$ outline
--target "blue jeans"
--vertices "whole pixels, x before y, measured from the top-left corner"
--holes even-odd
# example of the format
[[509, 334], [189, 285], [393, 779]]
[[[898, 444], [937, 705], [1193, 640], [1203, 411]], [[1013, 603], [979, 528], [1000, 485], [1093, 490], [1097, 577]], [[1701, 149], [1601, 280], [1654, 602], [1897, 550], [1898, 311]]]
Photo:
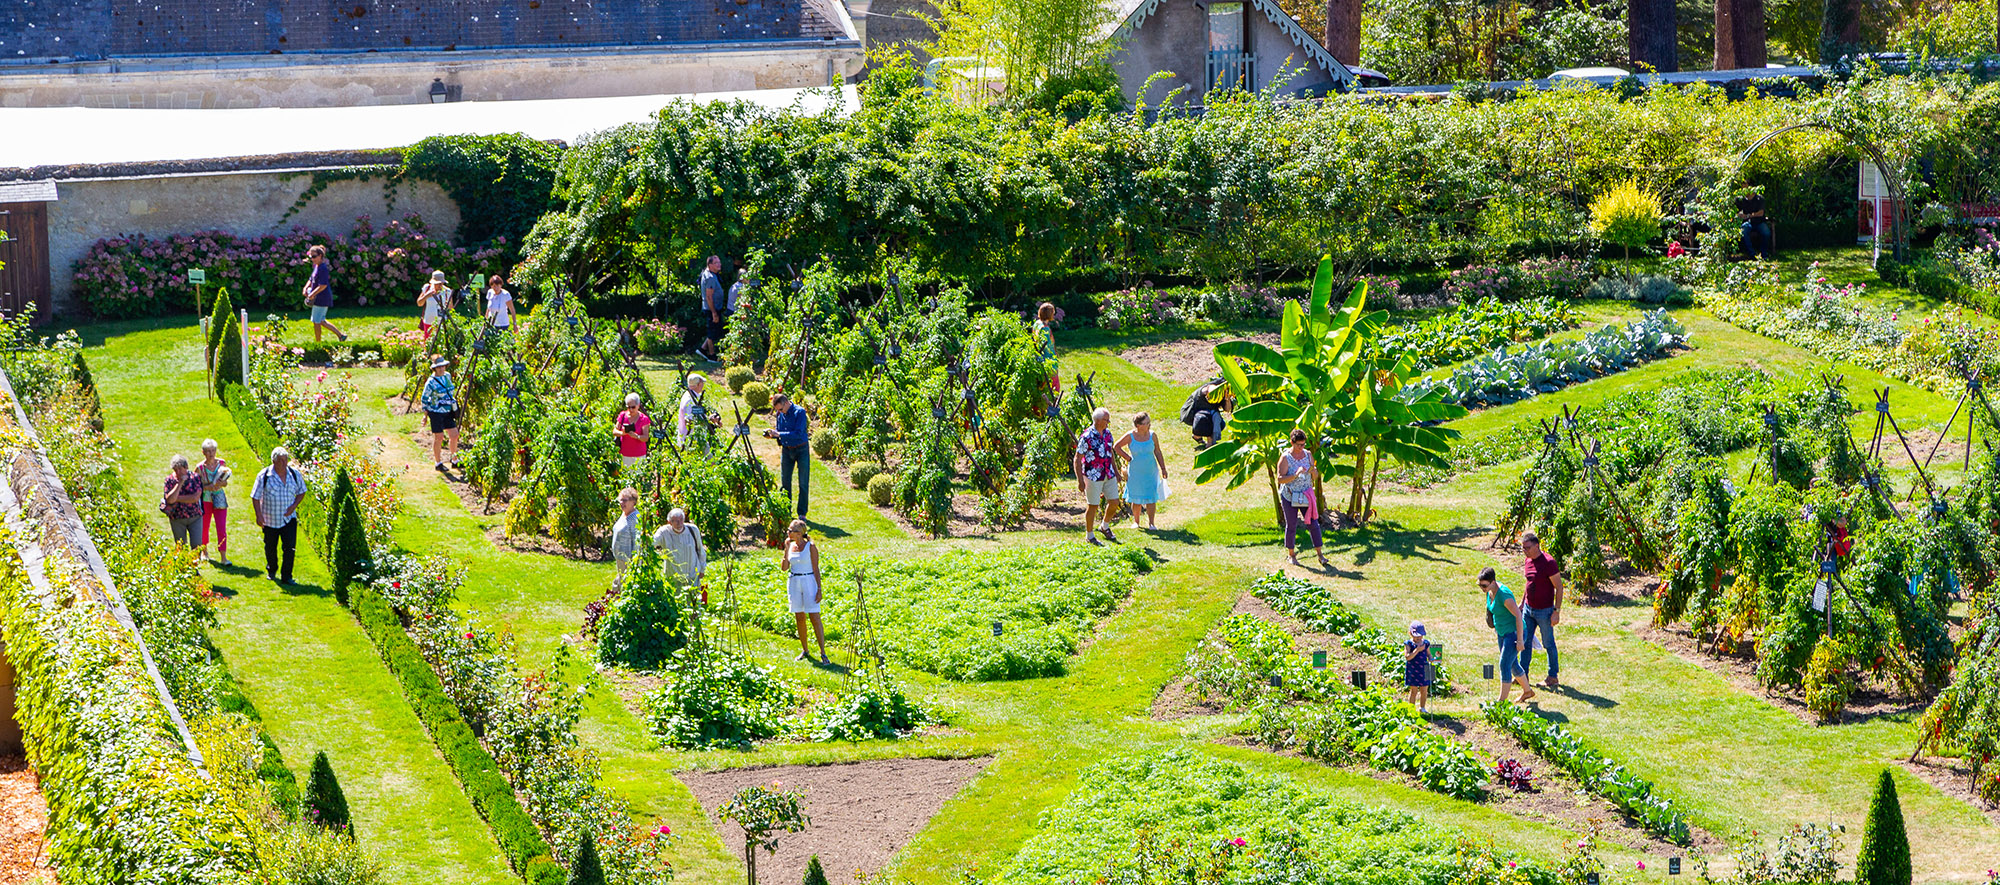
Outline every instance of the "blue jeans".
[[1512, 681], [1516, 675], [1526, 676], [1520, 665], [1520, 659], [1515, 650], [1516, 633], [1510, 632], [1498, 635], [1498, 644], [1500, 651], [1499, 681], [1503, 683]]
[[810, 471], [810, 450], [807, 445], [781, 446], [781, 480], [784, 490], [790, 495], [793, 475], [796, 467], [798, 478], [798, 490], [794, 499], [797, 518], [804, 519], [808, 511], [808, 495]]
[[1538, 628], [1548, 657], [1548, 679], [1559, 679], [1559, 662], [1553, 621], [1554, 607], [1546, 608], [1527, 608], [1524, 612], [1524, 626], [1530, 640], [1519, 652], [1519, 672], [1524, 676], [1529, 673], [1534, 654], [1532, 638]]

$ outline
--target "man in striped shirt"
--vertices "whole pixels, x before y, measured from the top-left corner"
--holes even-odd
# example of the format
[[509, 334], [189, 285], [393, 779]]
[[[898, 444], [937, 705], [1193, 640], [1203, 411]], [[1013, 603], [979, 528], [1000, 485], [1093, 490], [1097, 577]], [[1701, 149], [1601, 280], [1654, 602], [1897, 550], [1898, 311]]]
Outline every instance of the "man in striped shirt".
[[[254, 481], [251, 498], [257, 521], [263, 531], [267, 576], [282, 584], [291, 585], [297, 535], [297, 511], [301, 500], [307, 492], [307, 485], [302, 475], [290, 466], [290, 454], [284, 447], [272, 450], [270, 465], [259, 472]], [[279, 556], [282, 547], [282, 564]]]

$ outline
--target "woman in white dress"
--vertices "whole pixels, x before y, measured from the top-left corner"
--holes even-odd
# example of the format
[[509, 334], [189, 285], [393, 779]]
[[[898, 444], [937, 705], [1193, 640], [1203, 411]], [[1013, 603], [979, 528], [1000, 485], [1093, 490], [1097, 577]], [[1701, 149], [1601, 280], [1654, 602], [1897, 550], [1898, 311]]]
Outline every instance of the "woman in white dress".
[[789, 609], [794, 614], [797, 634], [801, 645], [801, 653], [797, 660], [812, 661], [807, 639], [807, 626], [809, 621], [817, 640], [822, 663], [830, 664], [826, 651], [820, 605], [822, 594], [818, 549], [807, 536], [808, 526], [804, 520], [794, 520], [789, 525], [788, 538], [784, 546], [783, 562], [788, 574]]

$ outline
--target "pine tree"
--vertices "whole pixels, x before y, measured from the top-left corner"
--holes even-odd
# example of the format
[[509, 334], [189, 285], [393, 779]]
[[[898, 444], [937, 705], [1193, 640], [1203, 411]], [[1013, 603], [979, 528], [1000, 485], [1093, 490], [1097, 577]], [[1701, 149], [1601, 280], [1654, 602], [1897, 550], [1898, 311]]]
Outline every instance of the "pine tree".
[[371, 554], [365, 534], [358, 493], [344, 467], [337, 471], [335, 490], [330, 503], [326, 548], [328, 565], [337, 599], [346, 605], [351, 587], [362, 580], [370, 570]]
[[319, 751], [314, 757], [301, 805], [302, 814], [307, 822], [351, 832], [351, 821], [347, 803], [324, 751]]
[[804, 874], [802, 885], [829, 885], [819, 857], [815, 853], [810, 858]]
[[607, 880], [603, 871], [598, 851], [591, 833], [585, 831], [580, 834], [578, 851], [567, 880], [567, 885], [606, 885]]
[[223, 326], [233, 324], [236, 319], [232, 300], [226, 287], [218, 292], [209, 319], [209, 327], [207, 335], [207, 346], [209, 365], [213, 368], [223, 332]]
[[1913, 881], [1909, 846], [1896, 787], [1887, 768], [1881, 771], [1866, 820], [1855, 868], [1855, 885], [1909, 885]]
[[243, 378], [242, 341], [237, 322], [223, 323], [223, 330], [215, 350], [214, 368], [211, 379], [212, 387], [219, 399], [226, 384], [241, 384]]

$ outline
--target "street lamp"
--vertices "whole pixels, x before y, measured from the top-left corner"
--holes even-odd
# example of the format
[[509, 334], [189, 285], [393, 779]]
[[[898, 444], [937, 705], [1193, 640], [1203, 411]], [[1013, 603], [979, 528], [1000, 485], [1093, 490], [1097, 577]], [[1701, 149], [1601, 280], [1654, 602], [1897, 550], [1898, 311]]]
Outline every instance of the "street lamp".
[[428, 91], [430, 102], [434, 104], [445, 103], [448, 99], [448, 90], [445, 84], [442, 83], [441, 78], [434, 78], [433, 82], [430, 86]]

